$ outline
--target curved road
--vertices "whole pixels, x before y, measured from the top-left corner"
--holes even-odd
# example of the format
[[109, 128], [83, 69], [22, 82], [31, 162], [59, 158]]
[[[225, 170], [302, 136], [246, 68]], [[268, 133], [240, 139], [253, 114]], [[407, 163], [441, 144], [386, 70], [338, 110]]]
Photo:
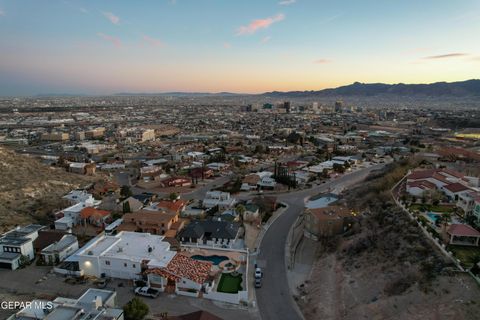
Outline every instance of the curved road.
[[345, 188], [361, 181], [373, 170], [379, 169], [385, 165], [381, 164], [349, 173], [336, 179], [316, 187], [306, 190], [302, 190], [277, 196], [278, 201], [288, 204], [288, 209], [276, 219], [265, 233], [260, 246], [260, 250], [256, 261], [264, 263], [264, 275], [262, 288], [256, 290], [257, 303], [262, 320], [289, 320], [304, 319], [293, 299], [287, 280], [287, 273], [285, 259], [285, 251], [287, 236], [291, 227], [304, 208], [304, 198], [336, 188]]

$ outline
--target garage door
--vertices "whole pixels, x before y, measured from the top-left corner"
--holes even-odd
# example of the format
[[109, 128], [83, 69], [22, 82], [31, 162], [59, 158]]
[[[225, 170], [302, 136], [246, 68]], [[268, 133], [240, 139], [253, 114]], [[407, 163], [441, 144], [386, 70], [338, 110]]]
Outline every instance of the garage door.
[[3, 269], [10, 269], [11, 271], [12, 267], [11, 263], [1, 262], [0, 263], [0, 268]]

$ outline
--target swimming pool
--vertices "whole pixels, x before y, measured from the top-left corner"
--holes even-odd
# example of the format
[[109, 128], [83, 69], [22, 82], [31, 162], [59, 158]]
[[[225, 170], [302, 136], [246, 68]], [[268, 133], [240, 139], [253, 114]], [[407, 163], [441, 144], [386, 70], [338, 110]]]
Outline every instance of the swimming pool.
[[430, 220], [431, 220], [435, 225], [437, 221], [440, 217], [440, 215], [435, 213], [429, 212], [428, 211], [427, 215]]
[[209, 261], [216, 265], [220, 264], [221, 262], [230, 259], [226, 256], [220, 256], [216, 255], [208, 256], [198, 255], [194, 255], [190, 257], [195, 260], [204, 261]]

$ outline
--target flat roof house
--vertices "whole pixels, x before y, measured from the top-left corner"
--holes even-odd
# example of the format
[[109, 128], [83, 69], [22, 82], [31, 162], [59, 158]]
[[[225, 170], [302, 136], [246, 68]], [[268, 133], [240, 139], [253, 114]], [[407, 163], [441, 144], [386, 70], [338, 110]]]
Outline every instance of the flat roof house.
[[79, 319], [99, 319], [120, 320], [124, 320], [123, 309], [117, 308], [116, 295], [114, 291], [90, 288], [81, 296], [77, 299], [58, 297], [52, 301], [42, 300], [35, 300], [17, 313], [8, 318], [8, 320], [56, 320]]
[[149, 266], [156, 267], [165, 267], [175, 255], [175, 252], [170, 250], [170, 244], [164, 240], [163, 236], [154, 235], [147, 233], [142, 233], [122, 231], [115, 235], [101, 235], [80, 249], [76, 255], [77, 256], [80, 269], [87, 275], [98, 277], [110, 277], [124, 279], [136, 279], [141, 277], [142, 272], [146, 270]]
[[15, 270], [21, 266], [21, 257], [24, 256], [31, 262], [35, 257], [33, 245], [34, 240], [38, 238], [38, 231], [46, 227], [40, 225], [32, 224], [22, 227], [18, 227], [6, 233], [0, 237], [0, 268]]

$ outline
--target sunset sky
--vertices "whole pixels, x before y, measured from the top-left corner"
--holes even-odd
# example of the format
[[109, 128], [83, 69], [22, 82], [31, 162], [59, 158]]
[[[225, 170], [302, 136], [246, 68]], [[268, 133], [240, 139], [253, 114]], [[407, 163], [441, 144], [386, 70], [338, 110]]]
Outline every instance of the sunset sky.
[[253, 93], [276, 90], [313, 90], [348, 84], [353, 82], [420, 83], [463, 80], [480, 77], [480, 0], [452, 0], [341, 0], [337, 1], [309, 0], [156, 0], [148, 1], [0, 0], [0, 95], [31, 95], [45, 93], [110, 94], [119, 92], [220, 91]]

